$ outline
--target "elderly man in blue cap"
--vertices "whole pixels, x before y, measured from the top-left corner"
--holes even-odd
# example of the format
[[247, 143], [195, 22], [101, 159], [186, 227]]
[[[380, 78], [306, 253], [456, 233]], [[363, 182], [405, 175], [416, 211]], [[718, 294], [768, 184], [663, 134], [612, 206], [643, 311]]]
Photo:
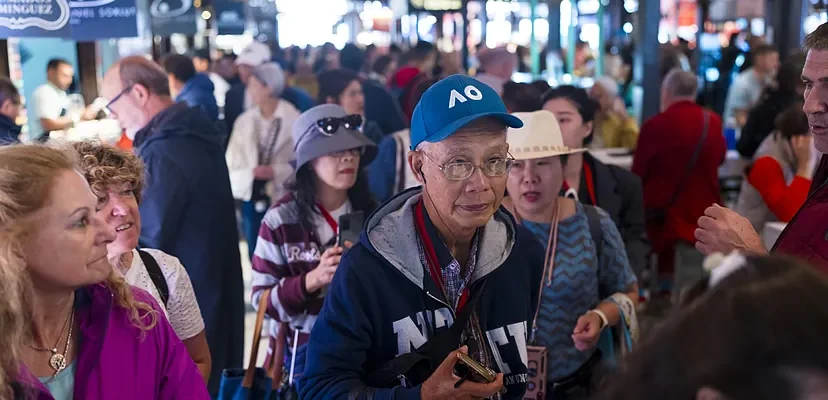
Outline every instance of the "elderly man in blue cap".
[[[538, 300], [543, 251], [526, 231], [520, 231], [513, 217], [500, 208], [512, 160], [506, 140], [506, 127], [519, 128], [523, 122], [507, 113], [504, 104], [493, 89], [470, 77], [453, 75], [435, 84], [425, 93], [413, 113], [409, 166], [423, 186], [407, 190], [393, 197], [368, 218], [361, 239], [342, 258], [323, 307], [310, 336], [305, 373], [299, 389], [302, 399], [394, 399], [521, 398], [527, 388], [527, 336]], [[474, 361], [458, 362], [464, 353]], [[482, 366], [482, 375], [467, 365]]]

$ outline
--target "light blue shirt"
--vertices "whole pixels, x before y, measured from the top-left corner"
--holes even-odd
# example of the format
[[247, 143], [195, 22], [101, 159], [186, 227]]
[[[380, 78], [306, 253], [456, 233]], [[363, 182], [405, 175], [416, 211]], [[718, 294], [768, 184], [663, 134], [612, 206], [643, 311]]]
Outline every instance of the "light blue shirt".
[[51, 394], [54, 400], [73, 400], [74, 381], [76, 370], [76, 364], [74, 361], [52, 379], [52, 377], [39, 377], [40, 382], [46, 387]]

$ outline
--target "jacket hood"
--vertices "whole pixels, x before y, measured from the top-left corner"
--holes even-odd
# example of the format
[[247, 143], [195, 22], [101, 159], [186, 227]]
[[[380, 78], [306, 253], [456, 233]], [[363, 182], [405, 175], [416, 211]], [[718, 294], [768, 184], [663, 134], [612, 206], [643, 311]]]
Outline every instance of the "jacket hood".
[[[372, 251], [384, 259], [420, 288], [423, 288], [425, 269], [419, 257], [420, 252], [416, 228], [415, 229], [413, 208], [422, 198], [422, 187], [416, 187], [400, 193], [378, 208], [367, 220], [361, 240]], [[515, 220], [500, 208], [483, 228], [479, 239], [477, 264], [472, 276], [472, 281], [482, 278], [495, 270], [507, 260], [515, 243], [517, 226]]]
[[200, 107], [189, 107], [186, 103], [180, 102], [172, 105], [158, 114], [142, 129], [136, 135], [133, 147], [140, 148], [153, 141], [173, 137], [189, 136], [194, 139], [207, 141], [223, 148], [223, 137], [218, 131], [214, 123]]
[[199, 91], [209, 93], [212, 95], [215, 89], [215, 87], [210, 78], [207, 74], [201, 73], [197, 74], [187, 81], [181, 91], [177, 97], [178, 98], [187, 93], [191, 91]]

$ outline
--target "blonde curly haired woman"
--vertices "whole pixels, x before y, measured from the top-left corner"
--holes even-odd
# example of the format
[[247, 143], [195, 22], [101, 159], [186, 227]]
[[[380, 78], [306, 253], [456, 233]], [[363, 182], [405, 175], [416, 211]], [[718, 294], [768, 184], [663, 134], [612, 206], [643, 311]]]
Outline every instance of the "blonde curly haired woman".
[[109, 261], [129, 284], [147, 291], [162, 306], [173, 329], [185, 345], [189, 354], [198, 367], [205, 379], [209, 379], [211, 368], [211, 357], [206, 337], [204, 321], [187, 271], [178, 258], [155, 249], [138, 249], [141, 220], [139, 209], [144, 181], [144, 165], [137, 156], [129, 152], [105, 145], [98, 141], [73, 142], [74, 149], [78, 152], [84, 176], [98, 200], [96, 212], [116, 233], [116, 237], [107, 247]]
[[[95, 212], [98, 200], [79, 171], [78, 160], [69, 152], [41, 146], [18, 145], [0, 148], [0, 266], [5, 273], [21, 273], [26, 281], [22, 290], [26, 323], [19, 356], [20, 368], [12, 378], [21, 398], [46, 399], [132, 399], [170, 398], [209, 399], [202, 376], [155, 301], [144, 291], [132, 288], [116, 275], [107, 257], [107, 246], [115, 237], [115, 233]], [[0, 336], [7, 335], [3, 326]]]

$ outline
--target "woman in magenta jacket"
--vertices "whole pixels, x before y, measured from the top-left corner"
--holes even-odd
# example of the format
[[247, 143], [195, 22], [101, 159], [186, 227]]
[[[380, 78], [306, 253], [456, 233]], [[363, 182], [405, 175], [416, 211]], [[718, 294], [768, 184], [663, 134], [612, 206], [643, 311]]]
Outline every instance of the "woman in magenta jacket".
[[26, 324], [17, 327], [17, 332], [0, 332], [4, 336], [22, 332], [22, 342], [14, 354], [21, 367], [5, 373], [13, 379], [14, 399], [209, 399], [205, 385], [197, 368], [151, 296], [145, 292], [132, 288], [114, 274], [108, 261], [106, 245], [114, 239], [116, 233], [96, 214], [97, 200], [79, 171], [77, 159], [69, 152], [41, 146], [16, 145], [0, 149], [0, 267], [5, 277], [23, 273], [24, 281], [17, 291], [1, 291], [0, 296], [23, 293]]

